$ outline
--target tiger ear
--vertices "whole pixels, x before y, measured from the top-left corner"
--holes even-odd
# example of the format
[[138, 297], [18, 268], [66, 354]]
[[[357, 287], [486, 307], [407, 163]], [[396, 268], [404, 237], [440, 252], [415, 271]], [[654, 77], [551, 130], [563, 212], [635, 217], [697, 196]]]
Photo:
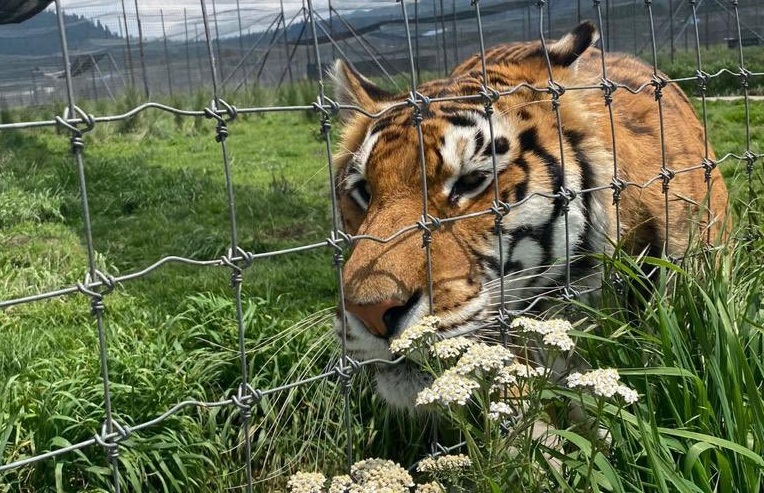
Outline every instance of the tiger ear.
[[384, 102], [390, 100], [393, 95], [375, 85], [375, 84], [355, 70], [352, 65], [342, 60], [337, 60], [335, 63], [330, 75], [334, 83], [334, 95], [337, 102], [344, 105], [355, 105], [370, 113], [376, 113], [384, 106]]
[[584, 21], [560, 39], [548, 46], [548, 50], [550, 62], [554, 65], [566, 67], [573, 65], [584, 52], [594, 43], [599, 39], [599, 34], [593, 22], [589, 21]]

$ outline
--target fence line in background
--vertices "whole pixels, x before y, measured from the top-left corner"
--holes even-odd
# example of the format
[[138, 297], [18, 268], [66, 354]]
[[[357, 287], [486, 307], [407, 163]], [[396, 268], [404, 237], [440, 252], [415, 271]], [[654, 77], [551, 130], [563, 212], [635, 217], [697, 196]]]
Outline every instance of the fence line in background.
[[[654, 28], [650, 32], [654, 72], [652, 79], [635, 88], [609, 80], [603, 51], [601, 84], [596, 86], [564, 87], [554, 80], [548, 57], [549, 83], [546, 87], [518, 86], [507, 91], [498, 91], [484, 84], [480, 92], [460, 99], [482, 101], [492, 134], [493, 105], [500, 98], [522, 90], [551, 95], [561, 147], [563, 123], [557, 105], [564, 92], [601, 91], [609, 115], [613, 146], [616, 138], [612, 104], [612, 93], [618, 89], [633, 94], [656, 90], [656, 112], [663, 115], [659, 89], [671, 82], [696, 80], [702, 103], [704, 138], [708, 141], [705, 89], [709, 81], [726, 73], [740, 78], [746, 114], [746, 147], [741, 154], [727, 154], [715, 160], [710, 159], [707, 146], [703, 162], [685, 169], [671, 170], [666, 167], [665, 157], [654, 177], [645, 183], [623, 181], [614, 156], [611, 184], [578, 191], [578, 198], [563, 184], [556, 193], [533, 193], [515, 203], [502, 202], [497, 185], [496, 154], [493, 148], [494, 202], [492, 208], [476, 213], [444, 218], [433, 217], [428, 210], [426, 186], [423, 191], [421, 219], [384, 238], [344, 233], [336, 212], [338, 203], [332, 166], [331, 125], [340, 110], [365, 111], [359, 107], [338, 104], [326, 95], [323, 77], [319, 72], [316, 102], [309, 106], [261, 107], [238, 108], [220, 97], [220, 77], [206, 3], [201, 0], [213, 105], [202, 110], [186, 110], [154, 103], [142, 104], [121, 115], [92, 116], [84, 113], [76, 104], [74, 78], [69, 71], [69, 53], [60, 0], [56, 0], [64, 63], [66, 68], [67, 110], [52, 120], [0, 124], [0, 131], [56, 126], [67, 131], [78, 175], [84, 229], [83, 234], [88, 254], [87, 274], [83, 282], [56, 290], [0, 301], [0, 309], [78, 293], [88, 297], [98, 333], [105, 419], [101, 431], [91, 439], [9, 463], [0, 465], [0, 473], [95, 445], [103, 448], [111, 465], [113, 489], [119, 493], [121, 472], [118, 461], [122, 441], [132, 434], [159, 425], [165, 420], [189, 408], [235, 407], [240, 411], [243, 436], [248, 437], [251, 416], [264, 397], [320, 380], [335, 379], [342, 383], [344, 395], [343, 409], [345, 424], [351, 437], [349, 392], [353, 376], [371, 364], [394, 364], [401, 361], [356, 361], [347, 354], [343, 315], [342, 355], [336, 366], [319, 375], [267, 389], [255, 389], [248, 383], [242, 289], [247, 268], [261, 259], [315, 249], [332, 250], [338, 293], [338, 313], [345, 314], [342, 278], [343, 260], [348, 248], [356, 241], [390, 242], [404, 234], [420, 231], [426, 248], [433, 231], [444, 224], [482, 215], [494, 216], [497, 228], [505, 216], [524, 203], [539, 196], [568, 203], [590, 193], [611, 189], [615, 208], [618, 213], [622, 191], [630, 187], [642, 188], [661, 181], [666, 201], [665, 214], [668, 219], [668, 195], [671, 179], [679, 173], [705, 172], [707, 178], [713, 167], [733, 160], [745, 163], [751, 204], [754, 199], [751, 183], [755, 162], [763, 157], [751, 148], [748, 84], [751, 78], [764, 75], [746, 70], [742, 47], [738, 46], [740, 65], [736, 71], [727, 68], [712, 75], [703, 71], [696, 8], [700, 2], [691, 1], [695, 23], [694, 45], [697, 52], [696, 72], [681, 79], [664, 79], [658, 71], [656, 34]], [[227, 254], [218, 259], [200, 260], [175, 256], [164, 257], [144, 269], [119, 276], [111, 276], [97, 269], [84, 168], [85, 136], [98, 124], [124, 120], [151, 108], [181, 116], [204, 116], [215, 122], [215, 139], [220, 144], [230, 228], [230, 243]], [[104, 307], [109, 294], [117, 285], [147, 276], [170, 263], [229, 269], [231, 274], [232, 295], [235, 301], [241, 378], [236, 394], [227, 399], [207, 402], [192, 400], [181, 402], [154, 419], [134, 426], [123, 425], [114, 419], [108, 365], [108, 341], [106, 337]], [[324, 140], [332, 207], [332, 228], [324, 242], [262, 253], [249, 252], [240, 245], [237, 236], [233, 183], [228, 155], [228, 129], [240, 114], [271, 112], [301, 112], [311, 109], [320, 115], [320, 130]], [[420, 145], [419, 163], [424, 185], [424, 151], [422, 147], [421, 112], [428, 104], [455, 98], [426, 98], [417, 92], [416, 44], [409, 27], [410, 20], [405, 1], [400, 3], [400, 12], [405, 24], [411, 86], [408, 98], [370, 117], [378, 118], [395, 108], [413, 107]], [[307, 7], [312, 45], [317, 66], [321, 66], [322, 53], [313, 4], [308, 0]], [[545, 17], [553, 11], [545, 1], [530, 2], [538, 11], [538, 36], [545, 48], [549, 32]], [[569, 299], [581, 294], [571, 282], [568, 252], [566, 281], [559, 291], [546, 295]], [[506, 319], [520, 313], [506, 308], [503, 282], [500, 289], [502, 300], [497, 319], [489, 323], [504, 328]], [[481, 55], [485, 54], [480, 1], [473, 0], [474, 19], [479, 37]], [[245, 491], [252, 491], [253, 483], [249, 440], [245, 440]], [[608, 26], [603, 20], [603, 2], [594, 0], [592, 4], [603, 39], [607, 40]], [[426, 256], [430, 303], [432, 309], [431, 254], [428, 247]], [[356, 457], [353, 442], [345, 444], [348, 469]], [[643, 2], [651, 25], [655, 25], [651, 1]], [[737, 0], [729, 4], [734, 9], [738, 32], [741, 24]], [[505, 253], [499, 241], [499, 265], [504, 266]], [[755, 216], [748, 214], [749, 231], [754, 231]], [[567, 208], [563, 208], [566, 230], [568, 226]], [[433, 444], [433, 451], [446, 449], [440, 445]], [[661, 136], [664, 132], [662, 115], [660, 121]], [[485, 64], [483, 56], [482, 69], [485, 82]], [[532, 307], [540, 297], [530, 303]]]
[[[318, 72], [313, 41], [315, 37], [323, 51], [352, 60], [365, 74], [381, 77], [397, 87], [395, 75], [409, 73], [405, 31], [397, 6], [384, 0], [368, 3], [374, 13], [359, 13], [358, 2], [322, 1], [316, 6], [288, 9], [238, 3], [236, 9], [212, 9], [209, 32], [220, 69], [220, 89], [232, 94], [296, 81]], [[94, 34], [79, 36], [74, 47], [78, 99], [113, 99], [134, 88], [134, 97], [150, 99], [209, 90], [210, 79], [201, 72], [208, 56], [203, 11], [170, 5], [159, 8], [123, 0], [120, 9], [116, 2], [90, 5], [78, 10], [98, 24]], [[616, 0], [605, 2], [600, 10], [604, 46], [609, 50], [648, 55], [653, 43], [668, 54], [673, 63], [678, 53], [695, 51], [697, 42], [706, 49], [713, 46], [764, 46], [764, 7], [753, 1], [743, 2], [739, 7], [727, 0], [703, 0], [692, 2], [652, 1], [657, 15], [655, 29], [648, 28], [644, 1]], [[557, 37], [589, 15], [590, 0], [563, 1], [539, 10], [533, 1], [482, 0], [484, 22], [479, 34], [467, 1], [417, 0], [410, 19], [415, 35], [413, 46], [418, 77], [421, 72], [445, 74], [452, 62], [478, 50], [481, 39], [490, 43], [503, 42], [510, 32], [515, 40], [537, 39], [537, 24], [543, 16], [543, 31], [548, 38]], [[0, 25], [0, 34], [7, 46], [24, 45], [4, 55], [4, 69], [0, 77], [0, 106], [28, 106], [66, 100], [60, 57], [43, 51], [28, 53], [28, 43], [23, 43], [24, 30]], [[56, 44], [44, 40], [43, 47]], [[738, 16], [737, 8], [746, 9]]]

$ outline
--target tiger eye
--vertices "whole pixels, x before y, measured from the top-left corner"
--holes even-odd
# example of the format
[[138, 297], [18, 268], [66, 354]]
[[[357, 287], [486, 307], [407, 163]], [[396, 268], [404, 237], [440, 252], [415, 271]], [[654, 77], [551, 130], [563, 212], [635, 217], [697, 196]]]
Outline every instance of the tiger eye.
[[462, 196], [475, 192], [485, 185], [487, 180], [491, 177], [491, 172], [482, 171], [474, 171], [460, 177], [454, 185], [451, 191], [450, 198], [451, 201], [455, 201]]

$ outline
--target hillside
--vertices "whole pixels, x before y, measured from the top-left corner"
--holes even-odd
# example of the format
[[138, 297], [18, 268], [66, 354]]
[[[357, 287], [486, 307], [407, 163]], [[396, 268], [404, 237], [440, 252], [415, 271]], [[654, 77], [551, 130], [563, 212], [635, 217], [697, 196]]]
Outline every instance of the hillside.
[[[0, 55], [40, 56], [60, 53], [60, 40], [55, 12], [43, 11], [37, 15], [19, 24], [0, 25]], [[96, 39], [110, 39], [119, 37], [98, 21], [93, 21], [82, 16], [65, 14], [65, 22], [69, 47], [73, 49], [86, 49], [85, 43]]]

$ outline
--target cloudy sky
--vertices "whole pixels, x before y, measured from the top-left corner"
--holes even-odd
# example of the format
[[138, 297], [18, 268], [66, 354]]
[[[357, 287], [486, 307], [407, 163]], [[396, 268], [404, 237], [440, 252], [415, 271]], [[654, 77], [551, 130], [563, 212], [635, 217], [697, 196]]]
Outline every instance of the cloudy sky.
[[[162, 17], [164, 17], [164, 26], [169, 37], [180, 37], [185, 35], [185, 18], [189, 21], [190, 31], [201, 28], [202, 22], [201, 0], [137, 0], [144, 35], [148, 37], [162, 36]], [[217, 13], [218, 21], [217, 26], [221, 36], [238, 34], [239, 26], [238, 6], [241, 13], [241, 24], [243, 33], [260, 31], [266, 28], [280, 13], [282, 2], [277, 0], [217, 0], [205, 0], [208, 16], [213, 16], [213, 11]], [[122, 1], [112, 0], [60, 0], [63, 8], [70, 13], [76, 13], [99, 21], [116, 33], [121, 33], [124, 28], [122, 18]], [[337, 10], [344, 11], [374, 7], [374, 5], [394, 5], [396, 0], [312, 0], [314, 9], [320, 13], [327, 12], [329, 3]], [[282, 0], [287, 22], [295, 16], [301, 17], [301, 9], [308, 0]], [[128, 20], [128, 29], [132, 35], [137, 35], [136, 12], [136, 0], [123, 0]]]

